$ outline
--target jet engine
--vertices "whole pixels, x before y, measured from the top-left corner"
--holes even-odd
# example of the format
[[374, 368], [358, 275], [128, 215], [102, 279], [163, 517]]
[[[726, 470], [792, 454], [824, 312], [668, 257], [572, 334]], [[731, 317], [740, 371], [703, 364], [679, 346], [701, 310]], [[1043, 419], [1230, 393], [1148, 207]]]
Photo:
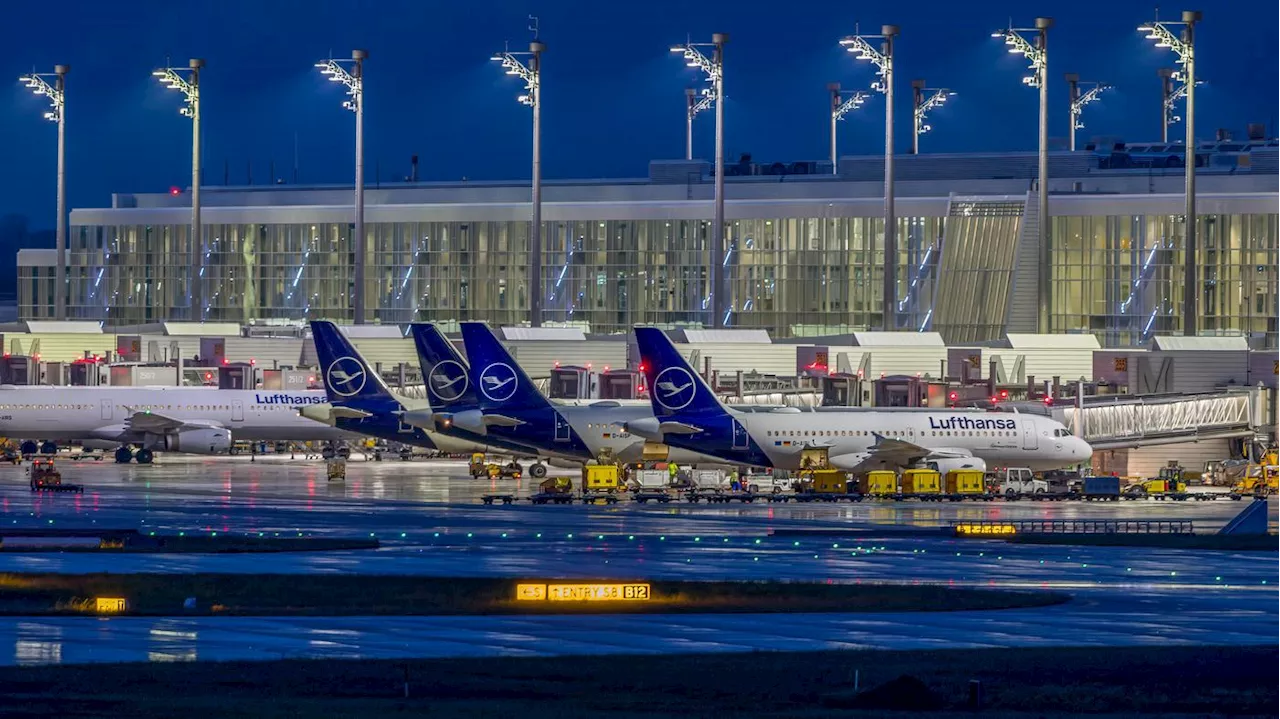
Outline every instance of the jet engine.
[[944, 476], [951, 470], [975, 470], [985, 472], [987, 467], [983, 459], [976, 457], [954, 457], [952, 458], [945, 458], [929, 459], [924, 462], [929, 468], [934, 469]]
[[223, 428], [202, 428], [185, 430], [176, 433], [157, 436], [149, 435], [148, 440], [155, 439], [146, 443], [146, 448], [196, 454], [216, 454], [228, 452], [232, 444], [231, 430]]

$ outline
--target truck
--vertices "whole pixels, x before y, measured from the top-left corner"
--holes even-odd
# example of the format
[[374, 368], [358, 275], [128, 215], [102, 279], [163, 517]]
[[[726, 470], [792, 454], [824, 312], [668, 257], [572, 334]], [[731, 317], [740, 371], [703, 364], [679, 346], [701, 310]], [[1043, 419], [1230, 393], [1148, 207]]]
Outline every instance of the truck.
[[1081, 497], [1086, 500], [1111, 501], [1118, 501], [1121, 496], [1121, 481], [1119, 477], [1113, 476], [1098, 476], [1083, 478]]
[[1014, 468], [1010, 467], [999, 471], [991, 475], [992, 482], [996, 487], [998, 493], [1009, 500], [1015, 500], [1025, 496], [1047, 495], [1049, 491], [1049, 483], [1042, 479], [1036, 479], [1032, 471], [1028, 468]]
[[62, 482], [62, 475], [55, 465], [52, 459], [37, 459], [33, 460], [29, 470], [30, 480], [30, 488], [32, 492], [64, 492], [83, 493], [83, 486]]

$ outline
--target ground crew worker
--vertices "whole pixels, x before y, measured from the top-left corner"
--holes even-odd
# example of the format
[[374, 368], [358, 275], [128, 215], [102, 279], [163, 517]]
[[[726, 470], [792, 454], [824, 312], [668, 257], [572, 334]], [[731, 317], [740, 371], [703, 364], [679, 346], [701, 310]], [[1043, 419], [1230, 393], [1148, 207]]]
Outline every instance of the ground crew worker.
[[672, 481], [673, 482], [678, 479], [678, 473], [679, 469], [677, 464], [671, 461], [668, 465], [669, 476]]

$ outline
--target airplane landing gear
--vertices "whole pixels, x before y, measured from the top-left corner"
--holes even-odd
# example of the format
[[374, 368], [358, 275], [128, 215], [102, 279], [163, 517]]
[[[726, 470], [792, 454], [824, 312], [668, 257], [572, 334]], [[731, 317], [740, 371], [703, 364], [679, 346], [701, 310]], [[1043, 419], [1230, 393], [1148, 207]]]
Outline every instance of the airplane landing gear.
[[123, 464], [128, 464], [133, 458], [134, 454], [132, 449], [126, 445], [115, 450], [114, 458], [116, 463]]
[[536, 462], [529, 467], [529, 474], [536, 479], [541, 479], [545, 477], [547, 473], [547, 466], [539, 462]]
[[26, 440], [21, 443], [20, 448], [20, 453], [25, 456], [34, 455], [39, 451], [39, 445], [37, 442], [30, 440]]
[[55, 442], [49, 441], [45, 441], [40, 446], [40, 454], [53, 455], [58, 452], [58, 448]]
[[144, 448], [138, 450], [135, 456], [135, 458], [138, 464], [151, 464], [154, 458], [154, 454], [152, 450]]

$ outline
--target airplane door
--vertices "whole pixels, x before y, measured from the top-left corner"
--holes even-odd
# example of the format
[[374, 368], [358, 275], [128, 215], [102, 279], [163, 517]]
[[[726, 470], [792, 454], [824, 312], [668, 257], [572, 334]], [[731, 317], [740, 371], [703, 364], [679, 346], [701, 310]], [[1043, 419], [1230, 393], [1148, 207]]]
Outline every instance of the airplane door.
[[113, 405], [112, 400], [106, 399], [100, 400], [100, 418], [106, 420], [112, 419], [113, 411]]
[[571, 440], [571, 431], [569, 423], [565, 419], [559, 412], [555, 412], [555, 441], [560, 442], [566, 442]]
[[244, 420], [244, 408], [242, 400], [232, 400], [232, 410], [231, 417], [232, 421], [236, 421], [239, 422]]
[[745, 427], [737, 419], [731, 419], [732, 423], [732, 449], [739, 450], [747, 449], [749, 445], [749, 438]]
[[1038, 447], [1038, 437], [1036, 433], [1036, 427], [1034, 421], [1024, 420], [1021, 422], [1023, 435], [1023, 449], [1028, 450], [1036, 450]]

